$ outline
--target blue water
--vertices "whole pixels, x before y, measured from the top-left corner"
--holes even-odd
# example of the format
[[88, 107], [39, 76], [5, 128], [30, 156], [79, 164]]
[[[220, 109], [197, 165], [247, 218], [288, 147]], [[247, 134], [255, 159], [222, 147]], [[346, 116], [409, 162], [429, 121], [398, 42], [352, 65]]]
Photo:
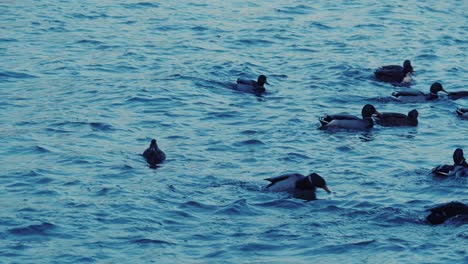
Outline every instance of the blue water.
[[[0, 187], [0, 263], [414, 263], [468, 263], [468, 224], [455, 218], [440, 226], [430, 226], [424, 220], [429, 206], [454, 200], [468, 202], [467, 178], [437, 179], [429, 171], [437, 165], [452, 162], [453, 149], [460, 147], [467, 150], [468, 122], [456, 117], [455, 108], [468, 106], [467, 99], [452, 101], [443, 99], [430, 103], [406, 104], [388, 102], [385, 98], [398, 88], [374, 80], [372, 70], [385, 64], [399, 64], [410, 58], [416, 72], [412, 87], [427, 92], [431, 83], [439, 80], [448, 91], [466, 90], [468, 81], [466, 53], [468, 45], [467, 1], [278, 1], [46, 1], [25, 0], [0, 2]], [[421, 113], [417, 128], [387, 128], [377, 126], [370, 132], [329, 132], [317, 130], [319, 115], [343, 112], [358, 114], [365, 103], [373, 103], [380, 112], [407, 112], [415, 107]], [[327, 180], [332, 195], [318, 189], [316, 201], [304, 201], [289, 194], [266, 192], [264, 179], [289, 172], [318, 173]], [[256, 78], [260, 73], [269, 76], [268, 93], [261, 97], [232, 90], [236, 78]], [[151, 170], [140, 155], [149, 143], [155, 137], [168, 158], [159, 168]]]

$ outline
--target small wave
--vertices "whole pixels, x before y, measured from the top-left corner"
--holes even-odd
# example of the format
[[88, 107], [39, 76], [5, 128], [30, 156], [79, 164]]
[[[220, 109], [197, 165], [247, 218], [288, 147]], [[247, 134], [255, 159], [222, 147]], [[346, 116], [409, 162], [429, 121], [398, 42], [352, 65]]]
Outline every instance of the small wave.
[[81, 19], [87, 19], [92, 20], [100, 18], [104, 18], [109, 17], [105, 14], [89, 15], [87, 15], [79, 13], [74, 13], [70, 15], [74, 18]]
[[252, 207], [247, 203], [246, 199], [240, 199], [231, 204], [228, 205], [223, 208], [216, 211], [216, 214], [222, 214], [235, 216], [246, 215], [250, 215], [248, 216], [254, 215], [258, 215], [259, 213]]
[[301, 200], [281, 199], [279, 200], [275, 200], [261, 203], [255, 204], [253, 205], [270, 208], [280, 208], [289, 209], [300, 208], [304, 206], [303, 202]]
[[18, 42], [18, 40], [13, 38], [0, 38], [0, 42]]
[[247, 140], [235, 143], [234, 145], [238, 146], [249, 145], [264, 145], [264, 143], [262, 141], [254, 139], [249, 139], [251, 140]]
[[210, 28], [202, 26], [197, 26], [190, 28], [194, 31], [200, 31], [198, 32], [210, 30]]
[[115, 129], [111, 126], [111, 125], [103, 123], [97, 122], [91, 122], [89, 124], [93, 130], [98, 131], [111, 131]]
[[36, 151], [40, 153], [51, 153], [52, 151], [48, 149], [45, 147], [44, 147], [37, 145], [35, 148]]
[[103, 43], [101, 42], [96, 40], [92, 40], [85, 39], [81, 40], [80, 40], [74, 43], [79, 44], [88, 44], [99, 45]]
[[141, 239], [137, 239], [130, 242], [132, 243], [139, 244], [150, 244], [167, 245], [174, 245], [176, 244], [167, 241], [156, 239], [150, 239], [145, 238]]
[[150, 8], [159, 8], [160, 6], [159, 4], [148, 2], [140, 2], [136, 3], [128, 4], [123, 4], [124, 7], [132, 9], [143, 8], [145, 9]]
[[241, 44], [250, 45], [271, 45], [275, 43], [272, 41], [267, 40], [263, 39], [242, 39], [237, 42], [240, 42]]
[[328, 30], [332, 29], [332, 27], [326, 25], [318, 22], [313, 22], [312, 21], [311, 26], [319, 29]]
[[11, 78], [22, 79], [33, 78], [37, 78], [37, 76], [32, 75], [24, 73], [19, 72], [5, 71], [0, 71], [0, 79], [3, 78]]
[[48, 235], [49, 231], [53, 230], [56, 226], [50, 223], [44, 222], [44, 223], [37, 225], [30, 225], [26, 227], [14, 228], [9, 230], [9, 233], [16, 235], [39, 235], [44, 236]]
[[301, 15], [310, 14], [313, 9], [311, 7], [304, 5], [296, 5], [298, 6], [291, 7], [279, 8], [275, 10], [276, 12], [281, 13], [295, 15]]

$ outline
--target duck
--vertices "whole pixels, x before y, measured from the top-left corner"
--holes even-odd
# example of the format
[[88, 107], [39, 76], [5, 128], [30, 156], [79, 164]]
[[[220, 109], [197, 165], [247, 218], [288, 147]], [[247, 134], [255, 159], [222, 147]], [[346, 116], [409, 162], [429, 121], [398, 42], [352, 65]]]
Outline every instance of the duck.
[[461, 107], [456, 110], [456, 111], [459, 116], [463, 118], [468, 118], [468, 108], [461, 108]]
[[444, 92], [448, 94], [448, 93], [439, 82], [436, 82], [431, 85], [429, 94], [426, 94], [420, 91], [416, 90], [411, 90], [397, 91], [392, 93], [392, 97], [396, 100], [402, 102], [423, 102], [435, 100], [439, 98], [438, 96], [438, 92]]
[[259, 75], [257, 79], [257, 81], [238, 78], [237, 81], [237, 87], [236, 85], [237, 90], [241, 91], [254, 93], [259, 94], [264, 93], [266, 90], [264, 86], [266, 84], [270, 85], [269, 84], [265, 75]]
[[459, 177], [468, 176], [468, 164], [465, 159], [463, 150], [460, 148], [458, 148], [454, 151], [453, 156], [453, 160], [454, 164], [452, 165], [440, 165], [432, 169], [432, 173], [438, 176], [454, 176]]
[[372, 128], [374, 124], [372, 117], [372, 115], [381, 115], [372, 104], [367, 104], [362, 108], [361, 115], [362, 113], [362, 118], [352, 115], [340, 114], [330, 115], [326, 115], [319, 118], [321, 125], [319, 129], [343, 129], [364, 130]]
[[397, 83], [409, 83], [411, 80], [411, 76], [414, 72], [410, 60], [406, 60], [403, 62], [403, 66], [395, 65], [391, 65], [383, 66], [374, 71], [374, 74], [377, 79], [384, 82]]
[[275, 177], [263, 179], [270, 182], [266, 189], [271, 191], [278, 192], [289, 192], [293, 193], [295, 197], [302, 198], [308, 197], [308, 199], [315, 199], [315, 194], [316, 188], [320, 188], [324, 189], [327, 193], [331, 193], [327, 186], [325, 179], [316, 173], [312, 173], [306, 176], [302, 174], [296, 173], [291, 173]]
[[430, 209], [428, 210], [431, 212], [426, 218], [426, 219], [430, 224], [435, 225], [441, 224], [443, 223], [450, 218], [451, 218], [458, 215], [468, 215], [468, 206], [465, 204], [461, 202], [454, 201], [449, 203], [448, 203], [437, 206]]
[[384, 112], [377, 116], [376, 115], [375, 122], [378, 124], [382, 126], [417, 126], [418, 124], [418, 110], [414, 109], [410, 111], [409, 110], [408, 115], [398, 113]]
[[448, 98], [451, 100], [457, 100], [463, 98], [468, 97], [468, 91], [457, 91], [455, 92], [449, 92], [448, 94]]
[[163, 162], [166, 158], [166, 156], [164, 152], [158, 147], [156, 139], [152, 139], [149, 147], [144, 151], [142, 155], [146, 160], [148, 164], [152, 167], [154, 167], [158, 164]]

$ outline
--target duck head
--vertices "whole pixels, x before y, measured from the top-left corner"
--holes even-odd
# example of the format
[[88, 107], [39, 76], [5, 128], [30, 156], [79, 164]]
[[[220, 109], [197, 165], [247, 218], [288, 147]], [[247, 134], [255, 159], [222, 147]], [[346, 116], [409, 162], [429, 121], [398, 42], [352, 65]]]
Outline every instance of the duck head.
[[433, 94], [437, 94], [439, 92], [444, 92], [448, 94], [448, 93], [439, 82], [436, 82], [432, 84], [430, 88], [430, 93]]
[[408, 112], [408, 119], [411, 120], [416, 120], [418, 117], [418, 111], [415, 109], [414, 109]]
[[457, 148], [454, 152], [453, 156], [453, 160], [455, 165], [462, 165], [466, 162], [464, 156], [463, 150], [461, 148]]
[[413, 73], [413, 68], [411, 64], [410, 60], [405, 60], [403, 64], [403, 74], [407, 75], [405, 74], [409, 73]]
[[374, 114], [378, 116], [380, 115], [380, 114], [373, 105], [367, 104], [362, 108], [362, 115], [363, 119], [367, 119], [371, 118]]
[[328, 188], [326, 184], [326, 182], [321, 176], [316, 173], [312, 173], [306, 177], [308, 178], [308, 179], [314, 187], [320, 188], [324, 189], [327, 193], [331, 193], [331, 192]]
[[257, 82], [259, 86], [263, 86], [264, 84], [268, 84], [269, 86], [268, 80], [267, 82], [267, 77], [265, 75], [262, 75], [258, 76]]
[[150, 145], [151, 146], [148, 148], [152, 149], [156, 149], [154, 150], [158, 149], [157, 141], [154, 139], [152, 139]]

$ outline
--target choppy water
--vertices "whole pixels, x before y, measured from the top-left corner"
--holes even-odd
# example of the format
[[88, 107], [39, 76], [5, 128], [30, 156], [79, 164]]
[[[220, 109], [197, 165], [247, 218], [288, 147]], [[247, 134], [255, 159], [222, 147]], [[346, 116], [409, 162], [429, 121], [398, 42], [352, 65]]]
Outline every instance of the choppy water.
[[[456, 106], [468, 107], [468, 100], [449, 101], [443, 100], [425, 104], [398, 104], [383, 100], [397, 88], [373, 80], [372, 70], [383, 64], [399, 64], [405, 59], [411, 59], [416, 72], [413, 88], [427, 91], [432, 82], [440, 81], [448, 91], [467, 90], [467, 26], [466, 1], [271, 1], [91, 1], [1, 1], [0, 6], [0, 163], [2, 167], [0, 181], [0, 263], [75, 263], [79, 262], [132, 263], [455, 263], [467, 262], [468, 226], [455, 220], [436, 227], [425, 224], [426, 209], [435, 204], [456, 200], [467, 202], [467, 179], [437, 179], [430, 175], [431, 167], [450, 162], [453, 151], [458, 146], [466, 149], [468, 121], [456, 118]], [[344, 112], [358, 114], [365, 103], [373, 103], [380, 112], [407, 112], [415, 107], [421, 115], [418, 128], [385, 128], [377, 126], [370, 132], [349, 132], [331, 133], [318, 130], [318, 118], [321, 114]], [[283, 193], [265, 192], [263, 179], [287, 172], [316, 172], [324, 176], [333, 194], [317, 191], [318, 200], [307, 202]], [[231, 90], [237, 77], [254, 78], [259, 74], [267, 74], [270, 84], [267, 95], [260, 97]], [[154, 136], [169, 158], [159, 169], [150, 169], [140, 155]]]

